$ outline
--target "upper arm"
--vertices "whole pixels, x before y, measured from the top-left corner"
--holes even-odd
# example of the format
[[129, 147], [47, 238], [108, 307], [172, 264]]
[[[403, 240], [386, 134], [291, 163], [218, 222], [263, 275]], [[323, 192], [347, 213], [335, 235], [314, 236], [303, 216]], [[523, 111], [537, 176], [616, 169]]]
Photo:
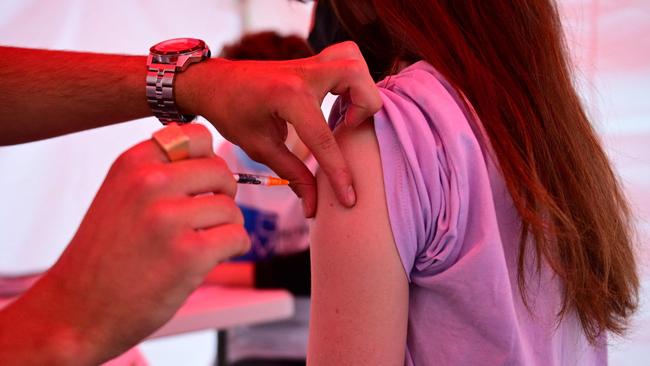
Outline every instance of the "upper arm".
[[352, 171], [357, 197], [357, 203], [354, 208], [349, 209], [340, 205], [329, 183], [322, 173], [318, 173], [318, 208], [311, 232], [312, 278], [312, 307], [309, 342], [308, 362], [313, 365], [400, 365], [404, 363], [408, 309], [408, 282], [396, 248], [389, 221], [384, 189], [379, 150], [372, 123], [365, 123], [355, 129], [339, 129], [336, 134], [338, 143]]

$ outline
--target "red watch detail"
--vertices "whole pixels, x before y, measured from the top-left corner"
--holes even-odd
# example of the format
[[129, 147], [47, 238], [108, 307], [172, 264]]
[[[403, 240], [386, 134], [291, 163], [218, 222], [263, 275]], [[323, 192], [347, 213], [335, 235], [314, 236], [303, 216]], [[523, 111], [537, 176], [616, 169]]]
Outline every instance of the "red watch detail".
[[189, 38], [178, 38], [161, 42], [151, 47], [147, 63], [148, 68], [146, 80], [146, 96], [153, 113], [163, 124], [174, 122], [182, 124], [190, 122], [197, 116], [181, 114], [176, 105], [174, 91], [174, 83], [176, 74], [185, 70], [190, 65], [204, 60], [210, 57], [210, 50], [203, 40]]

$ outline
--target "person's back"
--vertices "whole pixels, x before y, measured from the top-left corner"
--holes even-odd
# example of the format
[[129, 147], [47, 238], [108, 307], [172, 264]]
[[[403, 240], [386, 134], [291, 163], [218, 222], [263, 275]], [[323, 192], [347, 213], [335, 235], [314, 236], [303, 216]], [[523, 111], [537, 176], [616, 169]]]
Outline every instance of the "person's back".
[[[507, 1], [484, 9], [480, 3], [436, 1], [383, 1], [346, 3], [332, 0], [337, 15], [361, 48], [378, 79], [389, 75], [380, 85], [384, 107], [371, 122], [355, 130], [337, 129], [338, 141], [352, 168], [359, 201], [353, 210], [341, 208], [324, 179], [319, 180], [319, 206], [312, 234], [313, 302], [309, 357], [313, 364], [499, 364], [517, 365], [580, 364], [606, 364], [606, 332], [622, 333], [627, 317], [635, 310], [638, 285], [631, 247], [626, 203], [571, 85], [553, 5], [547, 1], [532, 2], [527, 9]], [[330, 118], [333, 124], [342, 123], [336, 113]]]

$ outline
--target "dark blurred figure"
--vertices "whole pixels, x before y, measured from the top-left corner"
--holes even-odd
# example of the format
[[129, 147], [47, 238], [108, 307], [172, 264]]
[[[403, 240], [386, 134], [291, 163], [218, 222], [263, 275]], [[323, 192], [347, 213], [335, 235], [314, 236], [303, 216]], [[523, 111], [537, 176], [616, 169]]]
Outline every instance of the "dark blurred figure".
[[314, 53], [310, 47], [304, 39], [295, 35], [282, 36], [275, 32], [270, 31], [254, 33], [245, 35], [236, 43], [224, 46], [220, 56], [227, 59], [234, 60], [288, 60], [312, 56]]

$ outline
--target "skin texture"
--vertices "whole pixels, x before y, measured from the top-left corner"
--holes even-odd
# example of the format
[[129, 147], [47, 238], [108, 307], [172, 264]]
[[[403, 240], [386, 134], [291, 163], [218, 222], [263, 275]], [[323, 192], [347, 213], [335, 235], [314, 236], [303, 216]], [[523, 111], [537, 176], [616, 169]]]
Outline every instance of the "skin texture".
[[312, 304], [308, 356], [308, 365], [403, 365], [405, 350], [408, 310], [408, 281], [398, 255], [390, 227], [386, 205], [378, 147], [372, 124], [368, 122], [355, 129], [340, 130], [335, 134], [344, 157], [350, 166], [358, 197], [357, 204], [352, 208], [346, 208], [337, 201], [332, 187], [321, 173], [317, 173], [319, 206], [311, 232], [312, 287]]
[[[311, 217], [316, 210], [315, 181], [308, 169], [284, 144], [287, 134], [286, 123], [292, 123], [299, 136], [315, 157], [335, 188], [339, 200], [348, 207], [354, 205], [355, 197], [348, 168], [325, 121], [319, 106], [327, 92], [347, 95], [353, 103], [346, 116], [346, 123], [353, 127], [381, 108], [381, 100], [357, 46], [350, 41], [326, 49], [318, 55], [300, 60], [267, 62], [212, 59], [192, 66], [177, 76], [176, 97], [179, 109], [185, 113], [201, 115], [210, 121], [225, 138], [243, 148], [249, 156], [267, 165], [283, 178], [290, 180], [292, 189], [303, 199], [306, 216]], [[151, 114], [145, 98], [144, 77], [146, 70], [145, 57], [62, 52], [0, 47], [0, 79], [4, 85], [0, 92], [0, 145], [8, 145], [41, 139], [145, 117]]]
[[170, 163], [160, 148], [151, 140], [140, 143], [122, 154], [114, 163], [72, 241], [58, 261], [26, 294], [0, 313], [0, 364], [98, 364], [127, 350], [166, 322], [217, 263], [231, 256], [241, 254], [249, 248], [249, 240], [243, 226], [243, 218], [233, 199], [237, 185], [223, 160], [213, 154], [210, 133], [202, 125], [188, 125], [181, 128], [190, 138], [190, 159]]

